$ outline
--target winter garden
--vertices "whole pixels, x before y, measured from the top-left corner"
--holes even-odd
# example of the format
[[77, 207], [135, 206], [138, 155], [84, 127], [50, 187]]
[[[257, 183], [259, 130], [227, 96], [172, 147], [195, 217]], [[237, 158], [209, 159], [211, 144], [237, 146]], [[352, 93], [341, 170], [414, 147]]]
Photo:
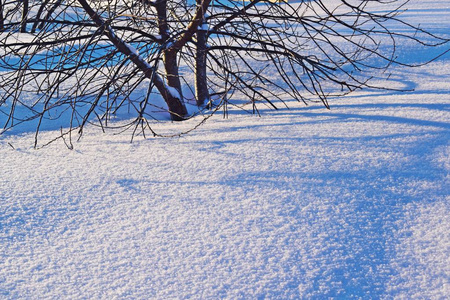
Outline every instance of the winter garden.
[[208, 1], [124, 1], [0, 0], [0, 231], [0, 295], [5, 298], [110, 298], [289, 299], [360, 298], [443, 299], [449, 297], [450, 260], [449, 147], [450, 64], [449, 57], [450, 2], [446, 0], [407, 1]]

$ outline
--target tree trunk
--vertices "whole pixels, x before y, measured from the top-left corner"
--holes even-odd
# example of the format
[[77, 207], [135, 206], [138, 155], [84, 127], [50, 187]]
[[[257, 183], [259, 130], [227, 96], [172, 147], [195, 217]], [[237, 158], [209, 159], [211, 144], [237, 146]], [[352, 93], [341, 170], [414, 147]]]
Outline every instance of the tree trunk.
[[168, 49], [164, 51], [163, 59], [167, 80], [168, 85], [176, 89], [180, 95], [181, 99], [183, 99], [181, 87], [181, 83], [179, 75], [177, 57], [177, 51], [173, 49]]
[[[177, 51], [169, 50], [164, 50], [163, 60], [167, 81], [167, 85], [166, 87], [162, 81], [163, 86], [158, 81], [154, 81], [155, 85], [158, 89], [162, 95], [169, 108], [172, 118], [172, 120], [177, 121], [183, 120], [186, 115], [187, 115], [187, 111], [183, 100], [183, 96], [181, 87], [181, 83], [178, 71]], [[172, 87], [175, 91], [171, 90]]]
[[170, 87], [166, 86], [160, 76], [154, 76], [153, 81], [152, 81], [155, 85], [158, 90], [163, 97], [168, 106], [172, 121], [180, 121], [184, 120], [187, 114], [187, 111], [183, 101], [179, 98], [181, 98], [180, 94], [176, 95], [170, 90]]
[[104, 32], [108, 38], [116, 47], [119, 51], [127, 56], [145, 75], [156, 87], [164, 99], [168, 106], [169, 111], [171, 115], [171, 120], [178, 121], [184, 120], [187, 114], [187, 111], [181, 95], [171, 90], [170, 86], [166, 85], [161, 77], [157, 73], [154, 67], [150, 66], [143, 58], [133, 51], [129, 45], [114, 34], [113, 29], [108, 25], [105, 22], [91, 7], [86, 0], [78, 0], [78, 1], [96, 24], [99, 27], [106, 27]]
[[[207, 84], [206, 64], [207, 42], [206, 28], [202, 28], [205, 23], [204, 13], [202, 13], [202, 24], [196, 34], [197, 40], [196, 48], [195, 67], [195, 92], [196, 96], [197, 106], [201, 107], [205, 105], [205, 103], [209, 102], [209, 94]], [[202, 0], [197, 0], [197, 6], [201, 7]]]
[[26, 33], [27, 19], [29, 7], [29, 3], [28, 0], [23, 0], [23, 7], [22, 16], [21, 27], [20, 32], [22, 33]]
[[3, 3], [2, 1], [4, 0], [0, 0], [0, 32], [3, 32], [4, 30], [4, 24], [3, 9]]
[[197, 106], [202, 107], [205, 103], [209, 102], [209, 93], [207, 85], [206, 62], [206, 35], [204, 31], [199, 31], [197, 34], [197, 45], [195, 61], [196, 62], [195, 69], [195, 92], [196, 96]]
[[[164, 98], [169, 108], [169, 111], [173, 113], [171, 118], [174, 120], [179, 120], [176, 118], [182, 118], [187, 115], [187, 112], [183, 100], [180, 77], [179, 77], [177, 56], [178, 52], [177, 50], [169, 47], [163, 53], [163, 60], [167, 81], [167, 85], [172, 88], [176, 89], [178, 95], [174, 95], [174, 93], [168, 92], [168, 93], [161, 90], [164, 84], [159, 83], [159, 87], [155, 81], [155, 86], [156, 86]], [[155, 6], [157, 13], [159, 34], [160, 34], [163, 44], [167, 43], [169, 38], [169, 27], [167, 21], [167, 0], [160, 0], [155, 2]]]
[[165, 69], [167, 83], [167, 87], [159, 76], [158, 78], [161, 82], [157, 80], [153, 82], [160, 92], [168, 106], [169, 110], [171, 114], [172, 120], [177, 121], [182, 121], [187, 114], [187, 111], [183, 100], [183, 96], [181, 87], [181, 83], [178, 71], [177, 51], [169, 50], [164, 50], [163, 61]]

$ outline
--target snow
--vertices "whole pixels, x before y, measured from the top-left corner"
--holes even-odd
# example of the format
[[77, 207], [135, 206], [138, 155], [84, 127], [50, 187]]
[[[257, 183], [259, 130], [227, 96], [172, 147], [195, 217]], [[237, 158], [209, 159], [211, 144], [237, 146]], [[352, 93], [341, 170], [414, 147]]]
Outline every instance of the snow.
[[129, 44], [127, 44], [127, 46], [131, 53], [136, 56], [139, 56], [140, 54], [139, 52], [136, 48]]
[[165, 87], [170, 94], [173, 98], [181, 99], [180, 93], [179, 93], [177, 89], [166, 84]]
[[[177, 138], [136, 138], [132, 144], [127, 133], [119, 135], [89, 127], [72, 152], [59, 140], [40, 150], [33, 150], [34, 133], [9, 131], [0, 136], [0, 298], [56, 298], [79, 299], [117, 298], [162, 299], [174, 298], [285, 299], [361, 298], [368, 299], [444, 299], [450, 297], [450, 199], [449, 195], [450, 153], [450, 53], [423, 67], [411, 69], [395, 66], [387, 86], [415, 88], [413, 92], [361, 91], [340, 99], [331, 99], [331, 111], [318, 104], [306, 107], [302, 103], [289, 102], [290, 109], [270, 110], [261, 107], [261, 118], [231, 108], [227, 119], [218, 114], [190, 134]], [[159, 122], [154, 129], [163, 134], [189, 130], [199, 122], [199, 117], [183, 122]], [[417, 5], [413, 16], [421, 18], [421, 9], [434, 5], [449, 8], [448, 1], [426, 1]], [[41, 140], [50, 140], [59, 134], [59, 128], [42, 132]], [[431, 20], [422, 18], [420, 23], [433, 24]]]
[[208, 31], [209, 29], [209, 25], [208, 23], [205, 23], [201, 24], [198, 28], [198, 30]]

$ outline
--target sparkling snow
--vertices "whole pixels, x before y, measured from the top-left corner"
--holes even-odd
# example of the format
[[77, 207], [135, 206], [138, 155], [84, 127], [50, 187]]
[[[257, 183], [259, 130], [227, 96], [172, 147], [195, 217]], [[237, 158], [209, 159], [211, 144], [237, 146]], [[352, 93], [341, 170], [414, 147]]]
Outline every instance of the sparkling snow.
[[[415, 92], [362, 91], [340, 99], [331, 99], [331, 111], [319, 105], [305, 106], [299, 103], [289, 103], [290, 109], [272, 111], [261, 108], [262, 118], [231, 109], [228, 120], [216, 115], [198, 129], [180, 138], [137, 138], [131, 144], [129, 135], [104, 134], [94, 128], [85, 129], [85, 134], [72, 151], [67, 149], [61, 140], [39, 150], [33, 150], [33, 132], [5, 133], [0, 138], [0, 298], [13, 299], [21, 298], [110, 299], [114, 298], [167, 299], [171, 298], [290, 299], [356, 298], [443, 299], [450, 297], [450, 144], [450, 54], [424, 67], [412, 69], [395, 68], [388, 85], [413, 87]], [[161, 122], [159, 131], [175, 132], [189, 129], [201, 119], [197, 118], [179, 123]], [[51, 140], [60, 130], [56, 128], [42, 133], [41, 139]], [[449, 13], [449, 1], [427, 1], [446, 8], [441, 8]], [[422, 15], [418, 4], [416, 18]]]

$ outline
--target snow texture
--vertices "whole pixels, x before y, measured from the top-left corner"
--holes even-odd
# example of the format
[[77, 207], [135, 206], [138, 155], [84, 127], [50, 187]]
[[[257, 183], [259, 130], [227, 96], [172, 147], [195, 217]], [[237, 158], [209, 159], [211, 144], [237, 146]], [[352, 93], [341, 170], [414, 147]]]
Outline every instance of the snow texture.
[[[228, 120], [216, 115], [200, 128], [181, 138], [140, 138], [129, 144], [129, 135], [104, 134], [93, 128], [88, 130], [72, 151], [66, 149], [62, 140], [40, 150], [32, 150], [34, 134], [27, 132], [0, 135], [0, 299], [83, 299], [171, 299], [175, 298], [214, 299], [330, 299], [445, 299], [450, 297], [450, 204], [449, 200], [450, 158], [450, 54], [430, 64], [416, 69], [394, 68], [388, 86], [414, 88], [415, 92], [361, 91], [341, 99], [332, 99], [330, 111], [319, 105], [304, 107], [301, 103], [289, 102], [290, 110], [269, 111], [261, 107], [262, 117], [251, 116], [239, 110], [231, 110]], [[448, 14], [449, 1], [427, 1], [417, 6], [412, 16], [426, 24], [430, 3], [440, 4]], [[195, 118], [184, 122], [162, 122], [156, 130], [174, 132], [190, 129], [200, 120]], [[42, 133], [42, 139], [53, 139], [60, 130], [56, 128]]]

